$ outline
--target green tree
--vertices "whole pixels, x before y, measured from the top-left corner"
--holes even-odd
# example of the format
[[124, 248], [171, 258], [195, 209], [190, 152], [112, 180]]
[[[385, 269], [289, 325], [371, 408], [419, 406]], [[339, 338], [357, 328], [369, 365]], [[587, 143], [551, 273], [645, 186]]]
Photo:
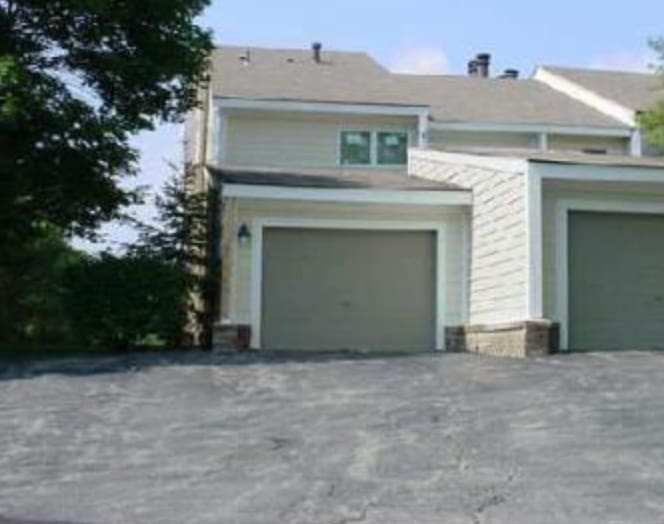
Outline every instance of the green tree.
[[207, 275], [216, 273], [195, 270], [206, 265], [208, 260], [208, 221], [212, 207], [206, 195], [188, 190], [186, 177], [173, 166], [173, 173], [155, 197], [156, 217], [151, 222], [133, 221], [139, 232], [137, 242], [126, 246], [126, 254], [120, 255], [105, 253], [97, 257], [86, 257], [81, 263], [71, 266], [68, 271], [66, 285], [67, 309], [73, 332], [85, 343], [96, 348], [122, 350], [144, 345], [147, 339], [173, 347], [193, 344], [194, 339], [205, 344], [206, 336], [188, 336], [188, 327], [206, 325], [207, 309], [201, 301], [191, 300], [192, 295], [205, 297], [207, 292]]
[[[640, 115], [639, 119], [641, 127], [644, 130], [647, 141], [652, 145], [660, 148], [664, 148], [664, 96], [655, 106], [648, 111]], [[657, 54], [660, 65], [657, 68], [657, 73], [660, 77], [662, 81], [662, 86], [664, 86], [664, 37], [650, 40], [650, 45]]]
[[197, 88], [204, 81], [211, 40], [210, 34], [195, 24], [195, 18], [207, 5], [210, 0], [0, 0], [0, 180], [0, 240], [13, 240], [42, 219], [76, 233], [90, 232], [102, 221], [113, 218], [119, 207], [130, 202], [132, 195], [117, 186], [121, 177], [134, 172], [136, 155], [127, 141], [132, 133], [153, 128], [159, 121], [179, 121], [187, 110], [195, 105]]
[[[137, 155], [128, 142], [132, 134], [153, 128], [160, 122], [177, 122], [196, 102], [196, 92], [205, 79], [207, 58], [212, 47], [210, 33], [197, 25], [195, 19], [208, 4], [206, 0], [0, 0], [0, 275], [0, 304], [25, 293], [3, 286], [2, 282], [13, 282], [20, 278], [23, 270], [16, 262], [15, 252], [30, 253], [32, 243], [42, 235], [42, 224], [50, 224], [65, 234], [93, 235], [96, 227], [102, 222], [119, 216], [122, 207], [135, 201], [138, 195], [119, 186], [120, 179], [135, 172]], [[0, 325], [0, 338], [13, 326]], [[8, 308], [21, 309], [17, 303], [9, 303]], [[8, 314], [5, 318], [18, 318], [18, 314]]]
[[4, 290], [4, 300], [0, 301], [0, 326], [5, 326], [2, 349], [14, 350], [16, 346], [27, 347], [61, 346], [69, 343], [69, 321], [63, 305], [64, 277], [68, 270], [82, 259], [82, 254], [71, 248], [67, 243], [62, 232], [53, 226], [44, 223], [37, 226], [29, 241], [24, 244], [22, 249], [10, 251], [4, 254], [5, 260], [9, 260], [13, 267], [20, 268], [20, 271], [9, 271], [0, 265], [0, 289]]
[[192, 175], [182, 172], [176, 165], [171, 165], [172, 173], [155, 198], [156, 218], [151, 222], [134, 221], [140, 235], [134, 244], [127, 246], [129, 255], [153, 257], [168, 264], [181, 274], [186, 286], [184, 301], [179, 301], [178, 305], [183, 308], [186, 323], [183, 327], [183, 343], [208, 346], [211, 340], [212, 318], [215, 314], [219, 267], [217, 240], [219, 231], [216, 219], [218, 215], [216, 194], [212, 191], [204, 193], [193, 191], [191, 187]]
[[186, 284], [183, 273], [175, 266], [149, 254], [127, 254], [121, 256], [105, 253], [95, 257], [89, 256], [68, 269], [65, 281], [65, 305], [71, 328], [78, 342], [102, 350], [125, 350], [151, 344], [164, 344], [169, 347], [177, 347], [181, 341], [182, 327], [186, 320], [183, 306]]

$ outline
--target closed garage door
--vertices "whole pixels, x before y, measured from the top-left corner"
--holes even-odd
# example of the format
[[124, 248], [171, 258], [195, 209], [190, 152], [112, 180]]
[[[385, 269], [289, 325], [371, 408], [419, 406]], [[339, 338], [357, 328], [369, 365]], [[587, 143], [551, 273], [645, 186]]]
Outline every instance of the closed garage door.
[[269, 349], [325, 350], [352, 349], [389, 350], [423, 350], [435, 348], [435, 233], [423, 231], [397, 231], [265, 228], [263, 238], [263, 258], [261, 347]]
[[572, 212], [569, 218], [569, 345], [572, 350], [636, 349], [664, 349], [664, 216], [643, 214]]

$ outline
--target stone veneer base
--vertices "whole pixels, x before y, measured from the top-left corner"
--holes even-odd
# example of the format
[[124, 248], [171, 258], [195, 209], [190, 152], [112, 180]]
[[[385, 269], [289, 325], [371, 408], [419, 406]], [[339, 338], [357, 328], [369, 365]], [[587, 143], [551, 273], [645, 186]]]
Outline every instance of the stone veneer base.
[[213, 349], [221, 351], [241, 351], [250, 349], [251, 329], [249, 325], [241, 324], [218, 324], [214, 326], [213, 337]]
[[542, 319], [500, 324], [480, 324], [451, 327], [446, 329], [446, 346], [449, 351], [467, 352], [495, 356], [522, 357], [541, 356], [558, 352], [559, 327], [557, 323]]

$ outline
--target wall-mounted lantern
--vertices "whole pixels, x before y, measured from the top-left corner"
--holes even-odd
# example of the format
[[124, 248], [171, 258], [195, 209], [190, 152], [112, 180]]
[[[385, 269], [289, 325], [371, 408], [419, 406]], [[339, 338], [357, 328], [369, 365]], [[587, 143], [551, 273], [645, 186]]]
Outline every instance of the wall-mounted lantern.
[[246, 223], [243, 223], [239, 228], [237, 233], [238, 241], [242, 244], [246, 244], [250, 241], [251, 237], [251, 232], [249, 228]]

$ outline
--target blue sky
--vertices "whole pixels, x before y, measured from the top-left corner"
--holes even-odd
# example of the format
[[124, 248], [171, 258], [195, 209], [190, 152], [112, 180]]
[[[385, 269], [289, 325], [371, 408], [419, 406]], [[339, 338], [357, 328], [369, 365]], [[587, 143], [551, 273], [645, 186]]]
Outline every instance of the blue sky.
[[[629, 2], [611, 2], [596, 0], [561, 0], [544, 3], [510, 0], [485, 1], [469, 0], [461, 1], [421, 0], [414, 2], [341, 0], [316, 2], [312, 0], [251, 0], [222, 2], [214, 0], [202, 18], [201, 24], [214, 30], [216, 43], [277, 47], [308, 47], [312, 41], [321, 41], [327, 49], [364, 50], [387, 67], [404, 72], [464, 74], [467, 60], [479, 52], [492, 52], [494, 71], [515, 67], [527, 76], [538, 63], [616, 69], [643, 69], [654, 59], [647, 46], [647, 38], [664, 34], [664, 3], [656, 0], [633, 0]], [[140, 176], [131, 182], [158, 188], [169, 173], [166, 160], [176, 161], [181, 157], [180, 126], [169, 125], [136, 137], [134, 144], [142, 153]], [[111, 224], [102, 229], [107, 237], [105, 245], [112, 246], [132, 238], [131, 230]], [[151, 206], [135, 210], [140, 217], [151, 216]], [[99, 247], [83, 243], [77, 245], [93, 250]]]

